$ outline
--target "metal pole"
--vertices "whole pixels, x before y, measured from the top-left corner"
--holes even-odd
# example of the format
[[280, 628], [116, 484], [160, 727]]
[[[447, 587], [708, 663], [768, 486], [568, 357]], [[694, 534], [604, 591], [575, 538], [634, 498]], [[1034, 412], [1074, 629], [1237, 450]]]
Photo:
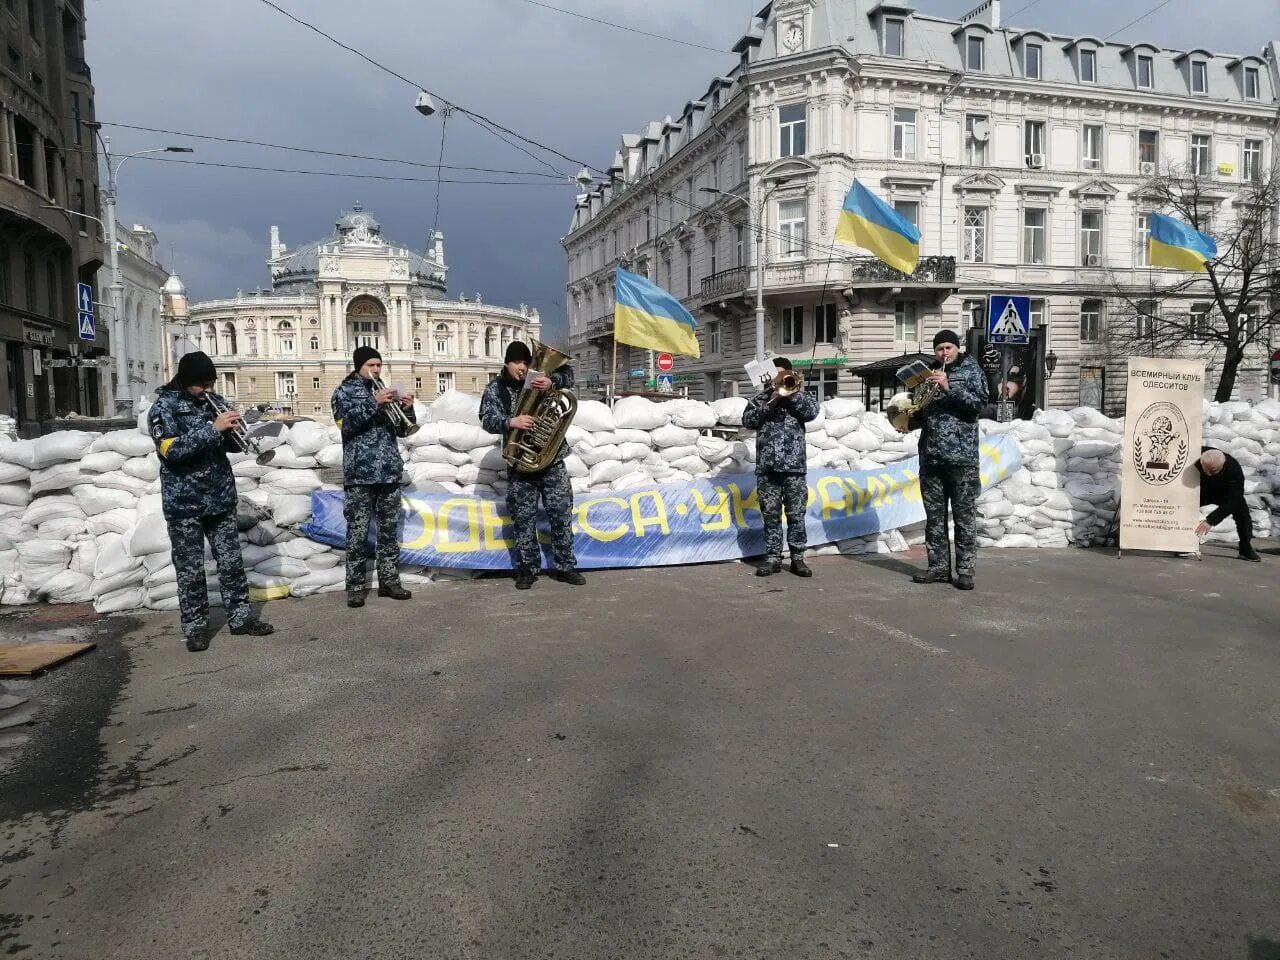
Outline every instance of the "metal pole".
[[129, 394], [128, 370], [126, 354], [123, 306], [123, 282], [120, 268], [116, 224], [116, 179], [110, 151], [110, 137], [103, 136], [104, 157], [108, 175], [108, 186], [104, 196], [104, 223], [111, 280], [109, 287], [113, 312], [112, 335], [112, 346], [116, 383], [114, 400], [117, 414], [128, 413], [132, 407], [132, 400]]
[[756, 236], [756, 297], [755, 320], [755, 360], [759, 361], [764, 359], [765, 355], [764, 261], [765, 251], [763, 221], [765, 206], [768, 194], [762, 202], [757, 213]]
[[612, 355], [611, 370], [610, 387], [609, 406], [612, 407], [615, 401], [616, 391], [617, 365], [617, 342], [616, 335], [612, 342]]

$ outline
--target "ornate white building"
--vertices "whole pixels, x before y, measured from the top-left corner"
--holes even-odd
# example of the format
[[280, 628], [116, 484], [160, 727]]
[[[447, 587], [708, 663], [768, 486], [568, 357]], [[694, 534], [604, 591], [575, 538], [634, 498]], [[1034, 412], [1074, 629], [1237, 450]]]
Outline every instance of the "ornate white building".
[[[166, 363], [166, 340], [162, 307], [161, 288], [169, 276], [168, 271], [157, 261], [157, 236], [151, 229], [143, 225], [126, 226], [118, 222], [119, 259], [123, 284], [123, 322], [120, 328], [123, 342], [115, 345], [114, 351], [123, 351], [129, 379], [128, 389], [113, 389], [114, 375], [110, 372], [102, 378], [104, 391], [112, 390], [104, 396], [104, 410], [114, 396], [151, 399], [156, 388], [166, 380], [169, 372]], [[111, 283], [109, 267], [98, 270], [98, 290], [107, 291]], [[98, 307], [99, 323], [109, 322], [113, 307], [108, 304]]]
[[426, 256], [386, 241], [377, 222], [358, 205], [338, 220], [334, 236], [290, 250], [281, 241], [278, 228], [272, 226], [269, 257], [272, 290], [192, 304], [182, 336], [193, 347], [211, 354], [220, 372], [222, 391], [242, 408], [263, 403], [279, 405], [299, 415], [328, 419], [332, 392], [351, 369], [352, 350], [362, 343], [377, 348], [384, 358], [384, 379], [429, 399], [451, 388], [478, 394], [499, 371], [506, 346], [513, 340], [541, 339], [539, 312], [523, 304], [516, 310], [484, 304], [479, 298], [447, 300], [443, 234], [436, 232]]
[[[958, 21], [925, 16], [907, 4], [861, 0], [777, 0], [764, 6], [736, 46], [741, 62], [672, 117], [622, 137], [604, 183], [578, 197], [567, 238], [570, 349], [579, 359], [579, 380], [609, 379], [614, 266], [619, 264], [648, 276], [686, 302], [699, 321], [702, 359], [677, 358], [675, 383], [706, 399], [747, 389], [742, 364], [755, 353], [756, 226], [762, 225], [767, 351], [807, 367], [812, 390], [861, 396], [877, 378], [850, 374], [878, 360], [891, 372], [905, 354], [929, 349], [933, 333], [944, 325], [964, 331], [983, 321], [987, 295], [1005, 293], [1031, 296], [1039, 360], [1052, 353], [1058, 365], [1043, 400], [1059, 406], [1116, 404], [1123, 388], [1119, 361], [1105, 343], [1109, 323], [1126, 322], [1108, 293], [1146, 280], [1147, 180], [1175, 164], [1213, 180], [1217, 209], [1223, 216], [1275, 160], [1279, 45], [1272, 43], [1258, 56], [1170, 50], [1003, 26], [999, 0], [988, 0]], [[832, 249], [838, 213], [854, 176], [922, 229], [921, 267], [909, 278], [852, 249]], [[1266, 356], [1260, 349], [1242, 367], [1238, 390], [1247, 397], [1265, 389]], [[619, 383], [639, 387], [633, 371], [650, 370], [644, 351], [619, 346]], [[1193, 313], [1211, 295], [1194, 289], [1184, 302], [1165, 302], [1160, 309]]]

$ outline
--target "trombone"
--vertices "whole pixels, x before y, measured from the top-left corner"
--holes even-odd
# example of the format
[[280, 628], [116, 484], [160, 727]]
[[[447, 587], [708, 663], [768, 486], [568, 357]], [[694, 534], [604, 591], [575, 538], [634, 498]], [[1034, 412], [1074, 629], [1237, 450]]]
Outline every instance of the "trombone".
[[[387, 415], [399, 437], [410, 437], [420, 429], [420, 425], [410, 419], [400, 404], [398, 394], [393, 391], [392, 401], [386, 405]], [[371, 381], [372, 389], [376, 392], [389, 389], [381, 377], [374, 377]]]
[[[252, 410], [245, 414], [241, 415], [241, 421], [228, 431], [239, 452], [264, 458], [270, 451], [265, 453], [261, 450], [257, 440], [249, 434], [246, 424], [256, 422], [260, 415], [257, 410]], [[206, 392], [204, 396], [206, 401], [214, 413], [215, 418], [225, 413], [235, 413], [233, 409], [212, 394]]]
[[804, 381], [801, 375], [792, 370], [781, 369], [777, 372], [770, 385], [773, 395], [768, 402], [770, 406], [780, 400], [798, 393], [804, 386]]

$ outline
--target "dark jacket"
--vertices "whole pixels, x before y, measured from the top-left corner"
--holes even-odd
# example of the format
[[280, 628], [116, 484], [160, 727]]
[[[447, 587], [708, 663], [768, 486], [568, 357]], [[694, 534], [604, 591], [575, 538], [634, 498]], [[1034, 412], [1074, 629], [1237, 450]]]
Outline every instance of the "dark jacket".
[[[503, 372], [488, 384], [482, 396], [480, 407], [480, 418], [483, 429], [492, 434], [502, 435], [505, 443], [508, 434], [507, 421], [514, 415], [523, 383], [509, 378], [504, 367]], [[550, 374], [549, 378], [556, 389], [571, 389], [576, 385], [572, 366], [566, 364]], [[568, 444], [564, 441], [547, 468], [565, 460], [568, 452]]]
[[[332, 396], [331, 405], [335, 423], [340, 427], [343, 444], [343, 474], [345, 486], [400, 484], [403, 462], [397, 441], [396, 429], [388, 414], [380, 409], [373, 396], [372, 382], [352, 372], [341, 383]], [[416, 420], [412, 407], [401, 407], [411, 420]]]
[[[1244, 485], [1245, 479], [1241, 465], [1232, 455], [1221, 450], [1225, 458], [1224, 467], [1217, 475], [1206, 475], [1198, 459], [1196, 466], [1201, 478], [1201, 502], [1207, 504], [1218, 504], [1218, 508], [1210, 513], [1206, 519], [1210, 526], [1217, 525], [1232, 513], [1232, 508], [1235, 503], [1244, 501], [1245, 495]], [[1202, 454], [1216, 448], [1202, 447]]]
[[[227, 454], [237, 449], [229, 433], [219, 433], [212, 425], [217, 416], [207, 399], [193, 397], [185, 389], [168, 384], [157, 389], [156, 401], [148, 411], [148, 427], [159, 457], [163, 514], [168, 520], [224, 515], [235, 510], [237, 499], [235, 481]], [[211, 394], [221, 405], [226, 404], [218, 394]]]
[[756, 473], [770, 472], [789, 474], [807, 474], [807, 460], [805, 430], [804, 425], [817, 417], [818, 405], [815, 399], [802, 390], [773, 404], [768, 403], [773, 391], [767, 390], [757, 394], [750, 399], [742, 417], [743, 426], [757, 431], [756, 444]]
[[949, 390], [940, 391], [937, 398], [912, 419], [912, 427], [920, 426], [922, 431], [919, 444], [921, 467], [933, 465], [977, 465], [979, 457], [978, 418], [989, 397], [987, 379], [977, 361], [967, 354], [947, 370]]

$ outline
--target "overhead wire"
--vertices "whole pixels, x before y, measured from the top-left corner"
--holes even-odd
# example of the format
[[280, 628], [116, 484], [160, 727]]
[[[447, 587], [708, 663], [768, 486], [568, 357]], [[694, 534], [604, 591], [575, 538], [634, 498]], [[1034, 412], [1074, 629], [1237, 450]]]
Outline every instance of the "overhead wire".
[[683, 39], [655, 33], [585, 14], [572, 10], [552, 5], [541, 0], [523, 0], [523, 2], [568, 16], [632, 33], [685, 46], [709, 51], [721, 54], [726, 53], [722, 49]]
[[[286, 174], [398, 182], [435, 183], [435, 177], [412, 177], [354, 173], [339, 171], [325, 171], [285, 168], [222, 162], [180, 159], [159, 155], [146, 155], [137, 159], [166, 163], [196, 165], [217, 168], [235, 169]], [[548, 180], [532, 181], [479, 179], [445, 179], [440, 182], [453, 184], [500, 185], [512, 186], [563, 187], [564, 184]]]

